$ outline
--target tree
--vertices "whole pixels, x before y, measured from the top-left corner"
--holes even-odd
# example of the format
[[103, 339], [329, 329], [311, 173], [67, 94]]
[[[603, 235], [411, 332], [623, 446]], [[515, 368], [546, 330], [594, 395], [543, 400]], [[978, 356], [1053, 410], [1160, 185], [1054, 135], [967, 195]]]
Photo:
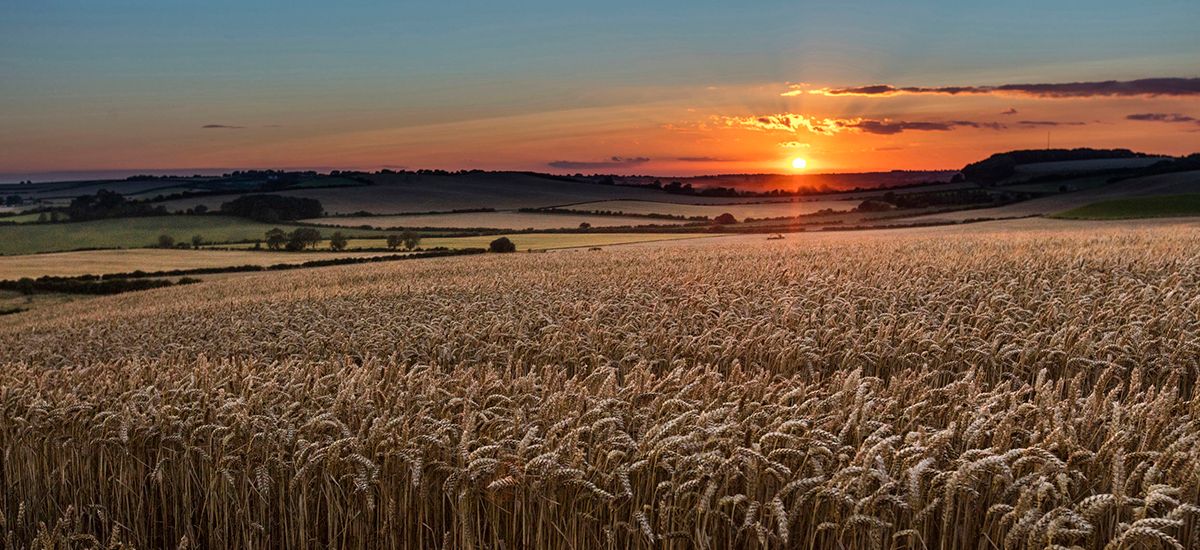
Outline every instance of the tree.
[[399, 247], [403, 243], [403, 239], [401, 235], [395, 234], [390, 234], [386, 236], [387, 248], [394, 250]]
[[287, 246], [287, 250], [301, 250], [307, 247], [315, 248], [322, 238], [320, 232], [316, 229], [308, 227], [301, 227], [294, 230], [291, 234]]
[[726, 225], [738, 223], [736, 219], [732, 214], [728, 213], [724, 213], [714, 218], [714, 223], [720, 225]]
[[582, 222], [578, 225], [580, 229], [587, 229], [591, 228], [591, 224], [587, 222]]
[[163, 234], [158, 237], [158, 243], [159, 247], [164, 248], [169, 248], [173, 247], [175, 243], [175, 239], [171, 236], [167, 234]]
[[191, 241], [193, 247], [198, 249], [202, 246], [204, 242], [202, 236], [197, 234], [192, 236]]
[[492, 241], [489, 245], [489, 251], [497, 253], [508, 253], [517, 251], [514, 243], [506, 237], [501, 237]]
[[208, 212], [208, 208], [206, 205], [200, 204], [194, 207], [194, 213], [200, 215], [206, 214]]
[[339, 231], [332, 233], [330, 240], [330, 247], [332, 250], [339, 251], [344, 250], [348, 244], [348, 239]]
[[273, 250], [279, 250], [284, 247], [288, 240], [286, 233], [282, 230], [278, 228], [274, 228], [266, 232], [266, 244], [268, 249]]
[[421, 241], [421, 237], [413, 231], [407, 230], [401, 234], [403, 244], [407, 250], [411, 250], [417, 247]]

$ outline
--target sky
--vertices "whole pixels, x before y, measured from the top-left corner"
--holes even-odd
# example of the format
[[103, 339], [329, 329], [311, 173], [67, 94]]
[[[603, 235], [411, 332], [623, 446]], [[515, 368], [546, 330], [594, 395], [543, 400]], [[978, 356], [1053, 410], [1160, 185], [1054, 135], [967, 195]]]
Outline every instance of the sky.
[[672, 175], [787, 172], [798, 156], [812, 173], [956, 168], [999, 150], [1046, 147], [1120, 147], [1175, 156], [1200, 150], [1200, 1], [962, 1], [716, 2], [701, 0], [578, 2], [466, 0], [431, 2], [189, 1], [0, 0], [0, 179], [78, 171], [192, 171], [240, 168], [339, 169], [424, 168]]

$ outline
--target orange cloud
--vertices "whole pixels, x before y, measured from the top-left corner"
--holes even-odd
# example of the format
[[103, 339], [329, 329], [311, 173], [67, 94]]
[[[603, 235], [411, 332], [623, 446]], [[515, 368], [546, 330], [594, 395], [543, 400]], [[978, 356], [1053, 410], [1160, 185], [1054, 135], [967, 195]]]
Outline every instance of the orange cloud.
[[776, 114], [746, 117], [720, 117], [725, 126], [743, 127], [768, 131], [782, 131], [795, 133], [803, 130], [820, 135], [833, 135], [840, 132], [849, 131], [872, 134], [891, 135], [909, 131], [948, 131], [961, 127], [999, 129], [1005, 128], [1002, 124], [991, 122], [979, 122], [960, 120], [939, 122], [921, 121], [904, 121], [888, 119], [846, 118], [826, 118], [822, 119], [793, 113]]

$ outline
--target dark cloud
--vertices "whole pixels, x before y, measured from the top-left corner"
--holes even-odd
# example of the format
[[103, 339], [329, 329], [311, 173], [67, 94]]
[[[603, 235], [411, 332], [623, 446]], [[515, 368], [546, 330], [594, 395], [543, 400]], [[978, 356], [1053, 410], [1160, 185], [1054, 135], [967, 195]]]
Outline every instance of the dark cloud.
[[1082, 126], [1087, 124], [1085, 122], [1071, 121], [1058, 121], [1036, 120], [1022, 120], [1018, 124], [1026, 126]]
[[983, 123], [971, 121], [923, 122], [881, 120], [864, 119], [845, 123], [844, 126], [848, 128], [854, 128], [866, 133], [886, 135], [892, 135], [907, 131], [948, 131], [961, 127], [995, 129], [1002, 129], [1003, 125], [996, 123]]
[[1018, 113], [1018, 111], [1014, 108], [1010, 107], [1010, 108], [1000, 113], [1002, 115], [1014, 115]]
[[243, 129], [243, 126], [230, 125], [220, 124], [207, 124], [201, 127], [204, 129]]
[[603, 161], [580, 161], [560, 160], [549, 162], [548, 166], [561, 169], [595, 169], [616, 168], [639, 165], [650, 161], [652, 159], [645, 157], [623, 157], [615, 156]]
[[1177, 113], [1143, 113], [1139, 114], [1129, 114], [1126, 119], [1134, 121], [1162, 122], [1173, 123], [1200, 123], [1200, 120], [1190, 116]]
[[696, 157], [677, 157], [675, 160], [683, 162], [722, 162], [727, 160], [717, 157], [703, 156], [698, 156]]
[[[1113, 80], [1105, 81], [1060, 83], [1010, 84], [995, 86], [900, 87], [885, 85], [874, 85], [857, 87], [828, 88], [808, 91], [810, 93], [831, 96], [859, 96], [882, 97], [906, 94], [942, 94], [946, 95], [979, 94], [1015, 95], [1045, 98], [1123, 97], [1142, 96], [1200, 96], [1200, 78], [1188, 78], [1168, 77], [1120, 81]], [[792, 89], [784, 95], [796, 95]]]

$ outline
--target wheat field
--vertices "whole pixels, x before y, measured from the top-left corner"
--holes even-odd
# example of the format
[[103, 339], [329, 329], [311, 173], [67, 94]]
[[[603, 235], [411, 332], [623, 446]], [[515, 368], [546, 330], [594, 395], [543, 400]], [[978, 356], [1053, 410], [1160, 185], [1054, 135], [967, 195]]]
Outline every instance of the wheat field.
[[1161, 227], [949, 234], [849, 233], [782, 240], [713, 239], [661, 248], [481, 256], [273, 273], [109, 297], [0, 318], [0, 532], [11, 547], [266, 548], [1086, 548], [1200, 548], [1200, 404], [1195, 395], [1200, 349], [1200, 228]]

